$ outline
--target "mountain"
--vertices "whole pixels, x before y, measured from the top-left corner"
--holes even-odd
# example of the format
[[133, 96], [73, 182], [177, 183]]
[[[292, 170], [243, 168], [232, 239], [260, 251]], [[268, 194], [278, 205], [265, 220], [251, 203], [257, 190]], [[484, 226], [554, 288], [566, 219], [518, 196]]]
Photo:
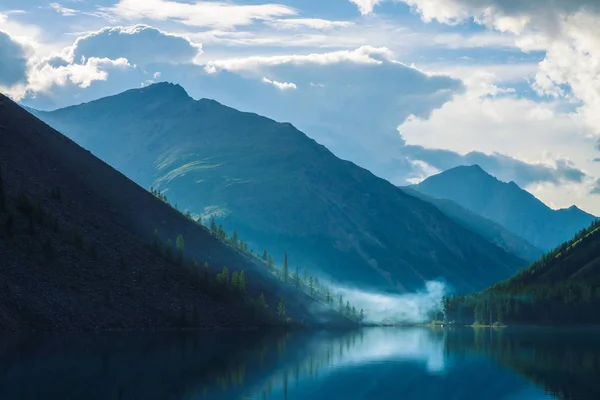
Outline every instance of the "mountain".
[[[158, 328], [256, 326], [281, 324], [274, 314], [278, 302], [284, 296], [288, 316], [305, 325], [315, 325], [324, 323], [348, 325], [348, 320], [320, 305], [300, 291], [282, 286], [265, 268], [246, 255], [217, 240], [209, 231], [163, 202], [5, 97], [0, 94], [0, 253], [2, 260], [0, 271], [0, 330], [79, 330], [117, 328]], [[246, 298], [212, 279], [225, 265], [233, 271], [244, 271], [247, 279]], [[262, 292], [270, 309], [254, 307], [247, 299], [257, 299]], [[182, 257], [168, 256], [176, 251], [161, 244], [169, 240], [178, 244], [177, 251]], [[199, 272], [191, 259], [206, 261], [206, 268]]]
[[509, 279], [496, 284], [475, 296], [460, 296], [448, 298], [446, 308], [450, 319], [462, 322], [472, 322], [489, 324], [494, 322], [522, 324], [569, 325], [599, 325], [600, 315], [597, 311], [600, 306], [600, 221], [595, 221], [589, 227], [578, 232], [573, 239], [564, 243]]
[[500, 225], [486, 218], [480, 216], [470, 211], [450, 200], [431, 197], [424, 194], [410, 187], [403, 187], [402, 190], [411, 195], [434, 205], [447, 216], [459, 224], [467, 228], [480, 235], [497, 246], [530, 262], [535, 260], [543, 254], [542, 250], [534, 246], [522, 238], [510, 232]]
[[590, 225], [597, 217], [587, 213], [574, 206], [567, 209], [553, 210], [528, 192], [522, 189], [512, 181], [508, 183], [502, 182], [490, 175], [477, 165], [456, 167], [429, 178], [411, 188], [432, 197], [451, 200], [470, 211], [498, 223], [509, 231], [521, 237], [542, 250], [547, 251], [570, 239], [578, 231]]
[[291, 270], [307, 268], [321, 274], [322, 278], [378, 289], [403, 291], [421, 289], [425, 281], [444, 278], [455, 288], [474, 290], [509, 276], [527, 262], [489, 243], [480, 236], [458, 225], [433, 206], [405, 193], [397, 187], [350, 162], [341, 160], [288, 123], [279, 123], [256, 114], [241, 112], [208, 99], [194, 100], [178, 85], [160, 83], [88, 103], [51, 112], [38, 112], [39, 117], [83, 146], [144, 187], [160, 189], [181, 209], [203, 217], [206, 222], [212, 215], [231, 234], [234, 230], [260, 252], [264, 246], [280, 262], [285, 250], [289, 252]]

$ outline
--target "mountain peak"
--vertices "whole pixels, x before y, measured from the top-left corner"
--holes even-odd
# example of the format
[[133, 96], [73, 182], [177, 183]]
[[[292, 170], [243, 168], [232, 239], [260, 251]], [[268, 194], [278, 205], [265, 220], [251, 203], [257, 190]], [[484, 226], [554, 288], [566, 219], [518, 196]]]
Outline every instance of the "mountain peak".
[[452, 168], [446, 171], [447, 172], [462, 173], [466, 173], [482, 175], [489, 176], [491, 177], [491, 175], [483, 169], [480, 165], [476, 164], [472, 164], [474, 165], [463, 165]]
[[159, 96], [163, 98], [176, 99], [180, 98], [183, 99], [189, 99], [190, 97], [186, 91], [181, 85], [168, 82], [161, 82], [153, 84], [144, 87], [140, 89], [134, 89], [142, 94], [146, 95], [155, 96]]
[[513, 181], [507, 183], [496, 178], [486, 172], [477, 165], [455, 167], [454, 168], [428, 178], [415, 187], [420, 192], [436, 198], [452, 200], [468, 210], [501, 225], [509, 231], [525, 239], [535, 246], [543, 250], [549, 250], [569, 239], [577, 232], [591, 223], [596, 218], [592, 215], [584, 212], [574, 206], [568, 209], [553, 210], [529, 192], [521, 188]]

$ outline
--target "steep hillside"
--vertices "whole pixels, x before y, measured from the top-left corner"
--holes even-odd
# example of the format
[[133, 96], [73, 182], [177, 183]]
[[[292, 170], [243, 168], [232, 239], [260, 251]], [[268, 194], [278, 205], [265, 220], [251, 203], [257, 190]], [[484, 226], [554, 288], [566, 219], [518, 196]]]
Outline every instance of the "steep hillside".
[[543, 251], [529, 243], [524, 239], [510, 232], [500, 225], [488, 219], [474, 213], [468, 210], [451, 200], [436, 198], [426, 195], [410, 187], [403, 187], [402, 190], [411, 195], [434, 205], [447, 216], [456, 222], [478, 234], [499, 247], [528, 261], [533, 261], [542, 255]]
[[[216, 239], [205, 228], [190, 220], [0, 94], [0, 256], [2, 260], [0, 271], [0, 329], [72, 329], [249, 326], [281, 323], [275, 316], [276, 303], [284, 296], [288, 316], [301, 323], [310, 324], [325, 322], [348, 324], [347, 320], [319, 305], [302, 293], [283, 286], [252, 259]], [[245, 297], [228, 289], [227, 284], [215, 284], [213, 276], [225, 266], [237, 271], [245, 271], [247, 284]], [[246, 299], [256, 299], [263, 292], [270, 309], [253, 307]], [[191, 262], [192, 258], [208, 266], [201, 273]], [[150, 245], [155, 229], [158, 233], [153, 250]], [[176, 238], [180, 235], [177, 252], [181, 257], [174, 257]], [[169, 240], [174, 244], [172, 249], [161, 245]]]
[[533, 324], [600, 324], [600, 314], [597, 310], [600, 305], [600, 221], [596, 221], [589, 227], [579, 232], [572, 240], [564, 243], [506, 281], [501, 282], [482, 292], [474, 295], [452, 297], [446, 298], [449, 320], [484, 323], [502, 322]]
[[456, 288], [476, 289], [508, 276], [523, 265], [524, 261], [500, 249], [446, 217], [435, 207], [405, 193], [388, 182], [349, 162], [343, 161], [290, 125], [226, 107], [212, 100], [193, 100], [180, 86], [164, 83], [48, 113], [37, 113], [41, 118], [143, 186], [162, 189], [179, 208], [208, 218], [213, 215], [231, 233], [234, 229], [256, 249], [266, 248], [280, 260], [285, 250], [289, 252], [292, 266], [320, 271], [324, 278], [362, 286], [396, 290], [420, 289], [427, 280], [445, 278]]
[[538, 248], [547, 251], [570, 239], [574, 234], [594, 221], [596, 217], [581, 210], [574, 206], [568, 209], [553, 210], [529, 193], [521, 188], [513, 182], [508, 183], [502, 182], [487, 173], [477, 165], [467, 167], [463, 166], [454, 168], [429, 178], [412, 188], [432, 197], [452, 200], [467, 209], [479, 215], [498, 223], [509, 231], [525, 239]]

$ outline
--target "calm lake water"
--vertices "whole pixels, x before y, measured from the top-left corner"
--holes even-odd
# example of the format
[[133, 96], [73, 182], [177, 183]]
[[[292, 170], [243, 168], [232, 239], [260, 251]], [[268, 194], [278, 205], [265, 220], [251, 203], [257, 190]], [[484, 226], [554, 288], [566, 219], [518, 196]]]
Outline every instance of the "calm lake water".
[[194, 399], [391, 399], [418, 400], [441, 399], [531, 400], [544, 399], [600, 399], [600, 331], [590, 331], [518, 329], [492, 330], [457, 329], [453, 330], [371, 328], [352, 332], [298, 332], [286, 334], [267, 334], [256, 332], [105, 334], [20, 337], [2, 337], [0, 343], [0, 398], [57, 400]]

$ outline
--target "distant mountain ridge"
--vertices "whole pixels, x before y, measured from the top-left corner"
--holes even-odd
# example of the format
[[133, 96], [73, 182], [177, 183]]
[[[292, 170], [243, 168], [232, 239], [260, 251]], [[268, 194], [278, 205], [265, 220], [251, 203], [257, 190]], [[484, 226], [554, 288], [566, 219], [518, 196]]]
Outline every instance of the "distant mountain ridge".
[[570, 239], [575, 233], [591, 224], [597, 217], [585, 212], [574, 206], [567, 209], [553, 210], [528, 192], [522, 189], [514, 182], [505, 183], [490, 175], [477, 165], [457, 167], [428, 178], [419, 184], [410, 187], [424, 194], [437, 198], [451, 200], [470, 211], [495, 222], [539, 248], [545, 251], [549, 250]]
[[458, 223], [467, 228], [480, 235], [499, 247], [528, 261], [534, 261], [543, 254], [542, 250], [534, 246], [524, 239], [510, 232], [499, 224], [470, 211], [451, 200], [435, 198], [424, 194], [410, 187], [402, 187], [403, 190], [409, 194], [428, 202], [434, 205], [446, 215]]
[[388, 182], [349, 162], [340, 159], [288, 123], [279, 123], [256, 114], [241, 112], [207, 99], [193, 100], [180, 85], [160, 83], [88, 103], [51, 112], [37, 112], [39, 117], [97, 155], [144, 187], [154, 186], [164, 191], [180, 209], [207, 216], [213, 215], [230, 233], [234, 229], [260, 252], [265, 246], [271, 254], [282, 256], [286, 249], [290, 255], [291, 269], [307, 267], [321, 272], [324, 277], [354, 285], [402, 291], [420, 289], [425, 281], [444, 278], [456, 289], [474, 290], [508, 277], [528, 262], [492, 244], [479, 235], [457, 224], [433, 206], [400, 190]]

